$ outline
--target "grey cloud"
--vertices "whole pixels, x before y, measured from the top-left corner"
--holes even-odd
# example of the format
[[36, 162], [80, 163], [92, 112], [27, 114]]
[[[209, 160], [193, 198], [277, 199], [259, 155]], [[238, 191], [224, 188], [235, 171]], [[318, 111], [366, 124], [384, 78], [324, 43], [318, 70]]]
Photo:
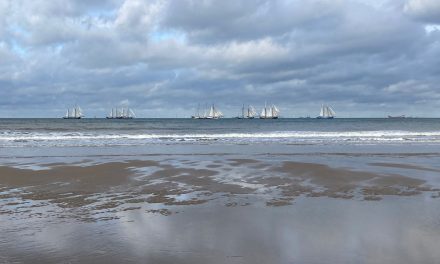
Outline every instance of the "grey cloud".
[[404, 6], [404, 11], [411, 16], [415, 17], [415, 18], [428, 23], [440, 24], [440, 2], [436, 0], [408, 0]]
[[314, 115], [321, 102], [332, 103], [341, 116], [385, 116], [384, 111], [396, 112], [412, 101], [414, 115], [440, 107], [439, 92], [440, 72], [440, 31], [435, 29], [427, 33], [423, 16], [414, 14], [418, 3], [428, 2], [411, 0], [405, 5], [396, 0], [366, 2], [354, 0], [315, 0], [311, 1], [287, 0], [200, 1], [136, 0], [80, 1], [0, 1], [0, 34], [0, 116], [15, 115], [59, 116], [67, 105], [79, 102], [89, 116], [103, 116], [108, 108], [118, 104], [129, 104], [142, 116], [175, 116], [176, 112], [168, 110], [177, 108], [180, 116], [189, 116], [198, 103], [217, 103], [227, 115], [235, 115], [242, 103], [250, 103], [258, 106], [268, 101], [278, 104], [285, 116]]

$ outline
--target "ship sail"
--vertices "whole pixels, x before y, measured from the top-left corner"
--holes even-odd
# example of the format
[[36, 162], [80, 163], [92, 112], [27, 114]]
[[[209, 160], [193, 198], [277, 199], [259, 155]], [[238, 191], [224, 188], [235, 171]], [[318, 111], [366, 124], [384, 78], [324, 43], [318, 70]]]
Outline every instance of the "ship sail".
[[336, 114], [332, 107], [328, 106], [329, 116], [335, 116]]
[[254, 106], [249, 105], [247, 111], [247, 116], [245, 117], [250, 118], [254, 118], [257, 113], [256, 112], [254, 108], [252, 107]]
[[274, 105], [272, 105], [271, 109], [272, 117], [278, 117], [279, 111], [279, 109]]
[[336, 114], [332, 107], [327, 105], [322, 104], [321, 107], [320, 113], [318, 117], [316, 118], [321, 119], [330, 119], [334, 118]]
[[129, 113], [128, 116], [132, 118], [135, 118], [136, 116], [133, 110], [131, 109], [129, 109]]
[[260, 116], [261, 117], [266, 117], [266, 108], [263, 108], [261, 113]]

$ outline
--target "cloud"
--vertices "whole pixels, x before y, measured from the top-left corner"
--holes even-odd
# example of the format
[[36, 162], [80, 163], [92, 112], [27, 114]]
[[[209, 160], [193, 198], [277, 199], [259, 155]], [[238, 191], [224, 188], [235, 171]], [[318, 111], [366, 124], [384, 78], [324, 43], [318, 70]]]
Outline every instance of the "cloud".
[[404, 6], [404, 11], [408, 14], [418, 19], [427, 23], [440, 24], [440, 2], [436, 0], [409, 0]]
[[189, 116], [198, 103], [216, 102], [226, 114], [234, 115], [243, 103], [258, 105], [270, 100], [280, 106], [284, 116], [312, 115], [323, 101], [334, 105], [340, 115], [384, 116], [383, 111], [396, 111], [412, 100], [419, 104], [411, 108], [419, 114], [439, 107], [437, 83], [440, 83], [440, 31], [433, 27], [427, 32], [425, 24], [435, 22], [427, 12], [436, 10], [436, 2], [410, 0], [405, 3], [395, 0], [377, 0], [369, 2], [354, 0], [314, 0], [310, 1], [290, 0], [197, 1], [139, 0], [75, 1], [19, 1], [0, 1], [0, 116], [16, 115], [59, 116], [67, 105], [78, 102], [90, 116], [107, 114], [107, 108], [127, 102], [142, 116], [175, 116], [174, 108], [183, 116]]

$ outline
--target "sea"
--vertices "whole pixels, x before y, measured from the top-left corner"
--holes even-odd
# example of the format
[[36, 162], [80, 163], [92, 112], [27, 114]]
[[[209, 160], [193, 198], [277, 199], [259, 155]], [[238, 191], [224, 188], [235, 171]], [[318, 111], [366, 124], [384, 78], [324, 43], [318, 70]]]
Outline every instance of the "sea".
[[327, 120], [323, 119], [292, 119], [286, 118], [270, 120], [252, 119], [231, 119], [207, 120], [155, 118], [153, 119], [142, 119], [120, 120], [96, 119], [65, 120], [61, 119], [0, 119], [0, 147], [4, 148], [37, 147], [81, 147], [122, 146], [175, 145], [201, 144], [206, 145], [262, 144], [289, 145], [418, 145], [440, 145], [440, 119], [422, 118], [389, 119], [381, 118], [340, 118]]

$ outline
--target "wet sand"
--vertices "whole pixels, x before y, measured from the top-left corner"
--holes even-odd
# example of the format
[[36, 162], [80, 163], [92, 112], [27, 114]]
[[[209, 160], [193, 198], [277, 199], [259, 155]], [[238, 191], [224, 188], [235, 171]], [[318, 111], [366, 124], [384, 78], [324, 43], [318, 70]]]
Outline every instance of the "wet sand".
[[[349, 263], [357, 262], [374, 263], [410, 263], [402, 256], [410, 254], [410, 259], [419, 262], [430, 263], [438, 253], [431, 250], [430, 245], [438, 233], [424, 234], [419, 225], [434, 231], [440, 226], [438, 211], [440, 200], [440, 185], [431, 179], [439, 175], [437, 166], [368, 160], [361, 166], [347, 166], [353, 157], [347, 157], [347, 163], [318, 162], [282, 155], [276, 155], [269, 159], [258, 156], [242, 157], [223, 155], [186, 156], [175, 155], [165, 158], [146, 156], [118, 161], [87, 158], [82, 161], [48, 162], [11, 163], [0, 167], [0, 259], [0, 263], [50, 263], [60, 262], [69, 263], [96, 262], [117, 263], [121, 262], [144, 263], [296, 263]], [[385, 256], [372, 249], [374, 239], [365, 232], [375, 229], [373, 223], [356, 223], [362, 220], [362, 216], [376, 222], [377, 228], [389, 228], [389, 219], [405, 219], [401, 230], [392, 230], [387, 238], [392, 245], [393, 255]], [[342, 235], [330, 232], [335, 225], [343, 234], [364, 240], [353, 252], [349, 247], [350, 241], [340, 241]], [[324, 221], [329, 227], [320, 226], [316, 232], [312, 224], [307, 224], [307, 219], [314, 223], [314, 218], [328, 215], [333, 218]], [[414, 213], [425, 214], [430, 223], [423, 223], [423, 217], [411, 225], [418, 238], [411, 238], [410, 222]], [[318, 244], [319, 239], [336, 239], [341, 243], [340, 247]], [[409, 212], [391, 214], [386, 211], [407, 204]], [[298, 250], [303, 247], [296, 243], [309, 244], [321, 252], [314, 256], [311, 248], [304, 250], [304, 255]], [[405, 232], [407, 245], [395, 248], [400, 232]], [[350, 226], [359, 225], [354, 233], [337, 223], [342, 219]], [[425, 256], [416, 249], [412, 254], [403, 251], [410, 250], [413, 244], [423, 248]], [[40, 242], [40, 236], [47, 236], [51, 232], [55, 232], [49, 242]], [[309, 230], [311, 234], [302, 234], [304, 241], [296, 239], [302, 229]], [[380, 211], [382, 215], [371, 216], [365, 210]], [[39, 243], [43, 243], [46, 251], [36, 252]], [[92, 238], [86, 234], [85, 239], [77, 234], [88, 233], [97, 234]], [[50, 243], [65, 243], [65, 238], [69, 241], [66, 245], [56, 246]], [[73, 230], [61, 230], [64, 225], [71, 225]], [[124, 228], [129, 228], [130, 234], [120, 234]], [[146, 234], [140, 239], [134, 230]], [[127, 254], [116, 249], [118, 247], [128, 250]], [[369, 248], [369, 252], [361, 250], [361, 245]], [[157, 239], [159, 248], [151, 247]], [[223, 230], [227, 235], [218, 234], [217, 230]], [[109, 243], [97, 243], [99, 238]], [[234, 233], [241, 229], [241, 237]], [[183, 246], [186, 240], [190, 241], [188, 246]], [[294, 229], [288, 222], [296, 223]], [[92, 248], [82, 247], [82, 242]], [[147, 248], [146, 254], [142, 248], [144, 244]], [[354, 220], [347, 219], [353, 213]], [[65, 248], [76, 243], [70, 250]], [[369, 256], [373, 250], [377, 255]], [[252, 233], [261, 229], [258, 235]], [[328, 213], [334, 209], [337, 213]], [[270, 253], [274, 250], [279, 254]]]
[[[168, 210], [167, 206], [200, 204], [213, 201], [229, 206], [233, 205], [244, 199], [247, 205], [263, 201], [269, 206], [289, 205], [297, 197], [303, 196], [312, 197], [326, 197], [363, 200], [379, 200], [388, 195], [411, 196], [426, 192], [434, 195], [439, 189], [423, 180], [396, 174], [382, 174], [343, 168], [335, 168], [322, 164], [287, 161], [282, 161], [275, 165], [262, 161], [250, 159], [227, 159], [222, 162], [201, 166], [197, 163], [182, 164], [178, 166], [173, 165], [166, 161], [159, 162], [150, 160], [128, 160], [124, 162], [112, 162], [88, 165], [78, 164], [42, 164], [47, 168], [35, 170], [26, 168], [0, 166], [1, 200], [14, 199], [13, 203], [5, 203], [0, 213], [12, 215], [15, 211], [8, 206], [22, 204], [21, 211], [28, 203], [36, 207], [36, 202], [41, 201], [64, 208], [76, 208], [86, 216], [102, 209], [126, 210], [127, 204], [160, 204]], [[420, 170], [437, 171], [433, 169], [416, 167]], [[402, 163], [401, 168], [414, 168]]]

